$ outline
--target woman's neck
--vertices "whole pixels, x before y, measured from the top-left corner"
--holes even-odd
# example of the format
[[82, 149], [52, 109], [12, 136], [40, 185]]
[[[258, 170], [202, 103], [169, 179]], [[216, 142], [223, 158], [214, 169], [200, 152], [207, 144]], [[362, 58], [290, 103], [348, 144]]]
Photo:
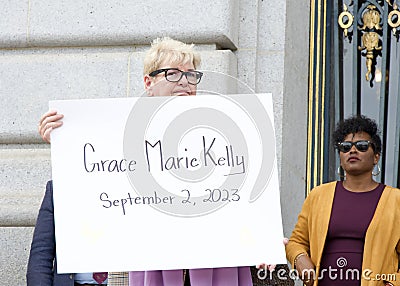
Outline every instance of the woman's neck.
[[375, 181], [374, 181], [370, 175], [366, 176], [352, 176], [347, 175], [345, 181], [344, 179], [343, 184], [344, 188], [350, 191], [355, 192], [365, 192], [370, 191], [376, 188], [379, 184]]

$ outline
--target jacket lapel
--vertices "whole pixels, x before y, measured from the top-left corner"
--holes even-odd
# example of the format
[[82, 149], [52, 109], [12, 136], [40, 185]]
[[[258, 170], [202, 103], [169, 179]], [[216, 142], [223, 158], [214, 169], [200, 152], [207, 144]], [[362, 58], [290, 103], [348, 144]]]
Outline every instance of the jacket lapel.
[[317, 238], [318, 244], [317, 248], [318, 250], [317, 257], [318, 259], [317, 264], [319, 268], [321, 259], [328, 230], [331, 214], [336, 185], [337, 182], [330, 182], [332, 183], [325, 184], [323, 189], [324, 195], [320, 196], [318, 203], [320, 206], [318, 214], [315, 215], [319, 216], [317, 220], [318, 222], [316, 226], [317, 228]]

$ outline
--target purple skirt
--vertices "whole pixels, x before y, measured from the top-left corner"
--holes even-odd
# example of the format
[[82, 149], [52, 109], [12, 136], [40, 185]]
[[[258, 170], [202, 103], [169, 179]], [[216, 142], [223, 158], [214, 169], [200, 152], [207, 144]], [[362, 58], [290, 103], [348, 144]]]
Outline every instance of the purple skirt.
[[[250, 267], [231, 267], [229, 268], [219, 268], [193, 269], [189, 270], [190, 280], [191, 286], [252, 286], [252, 281]], [[155, 271], [135, 271], [129, 272], [129, 286], [183, 286], [183, 270], [157, 270]]]

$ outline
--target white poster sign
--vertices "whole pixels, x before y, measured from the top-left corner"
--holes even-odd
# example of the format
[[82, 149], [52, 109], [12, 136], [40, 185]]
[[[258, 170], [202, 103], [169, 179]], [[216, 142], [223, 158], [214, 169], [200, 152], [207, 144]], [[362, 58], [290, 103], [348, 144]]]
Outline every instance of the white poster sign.
[[260, 263], [277, 264], [286, 263], [284, 252], [278, 177], [276, 162], [272, 101], [270, 94], [228, 96], [210, 95], [179, 97], [144, 97], [111, 99], [51, 101], [49, 106], [64, 115], [63, 126], [52, 132], [51, 145], [58, 268], [60, 273], [73, 273], [99, 271], [114, 271], [205, 268], [255, 265]]

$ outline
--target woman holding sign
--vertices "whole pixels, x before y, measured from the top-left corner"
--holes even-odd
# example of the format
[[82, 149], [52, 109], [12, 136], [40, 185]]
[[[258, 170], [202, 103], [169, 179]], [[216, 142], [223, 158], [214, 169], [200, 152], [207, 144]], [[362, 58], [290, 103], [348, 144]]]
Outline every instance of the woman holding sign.
[[[200, 63], [200, 58], [198, 54], [194, 52], [193, 45], [187, 45], [181, 42], [168, 38], [154, 40], [144, 60], [144, 85], [148, 96], [187, 96], [196, 95], [197, 85], [200, 81], [203, 74], [195, 69]], [[181, 286], [185, 285], [198, 286], [249, 286], [253, 285], [250, 269], [250, 267], [233, 267], [229, 268], [217, 268], [182, 270], [133, 271], [129, 273], [129, 286]], [[64, 116], [54, 111], [49, 111], [42, 116], [39, 127], [39, 132], [45, 142], [50, 142], [50, 134], [52, 129], [60, 127], [63, 123], [59, 121]], [[32, 246], [30, 261], [28, 268], [28, 286], [31, 278], [36, 275], [42, 275], [41, 270], [36, 266], [38, 261], [42, 259], [39, 255], [33, 256], [36, 252], [35, 249], [38, 243], [34, 235]], [[53, 221], [53, 213], [48, 213], [48, 220]], [[55, 246], [54, 235], [48, 243]], [[109, 285], [123, 285], [115, 283], [109, 278]], [[54, 259], [54, 247], [50, 254]], [[42, 219], [41, 214], [38, 219]], [[55, 270], [53, 275], [57, 275]], [[112, 279], [112, 274], [108, 277]], [[138, 259], [133, 256], [132, 259]], [[50, 268], [47, 272], [51, 272]]]
[[[194, 70], [200, 63], [200, 59], [197, 53], [192, 50], [192, 47], [175, 41], [169, 40], [160, 41], [156, 39], [153, 43], [144, 60], [144, 80], [146, 92], [150, 96], [167, 96], [171, 95], [188, 96], [196, 94], [196, 85], [201, 81], [202, 73]], [[217, 268], [185, 270], [134, 271], [129, 273], [129, 286], [177, 286], [181, 285], [202, 286], [220, 286], [224, 285], [237, 286], [248, 286], [252, 285], [252, 280], [249, 267], [235, 267], [231, 268]]]
[[364, 116], [355, 116], [339, 122], [333, 135], [333, 140], [340, 158], [340, 166], [344, 171], [344, 180], [321, 185], [313, 189], [305, 201], [297, 223], [286, 248], [287, 257], [307, 286], [314, 285], [400, 285], [400, 275], [398, 271], [400, 248], [400, 190], [375, 181], [373, 177], [381, 173], [378, 164], [382, 148], [377, 126], [374, 121]]

